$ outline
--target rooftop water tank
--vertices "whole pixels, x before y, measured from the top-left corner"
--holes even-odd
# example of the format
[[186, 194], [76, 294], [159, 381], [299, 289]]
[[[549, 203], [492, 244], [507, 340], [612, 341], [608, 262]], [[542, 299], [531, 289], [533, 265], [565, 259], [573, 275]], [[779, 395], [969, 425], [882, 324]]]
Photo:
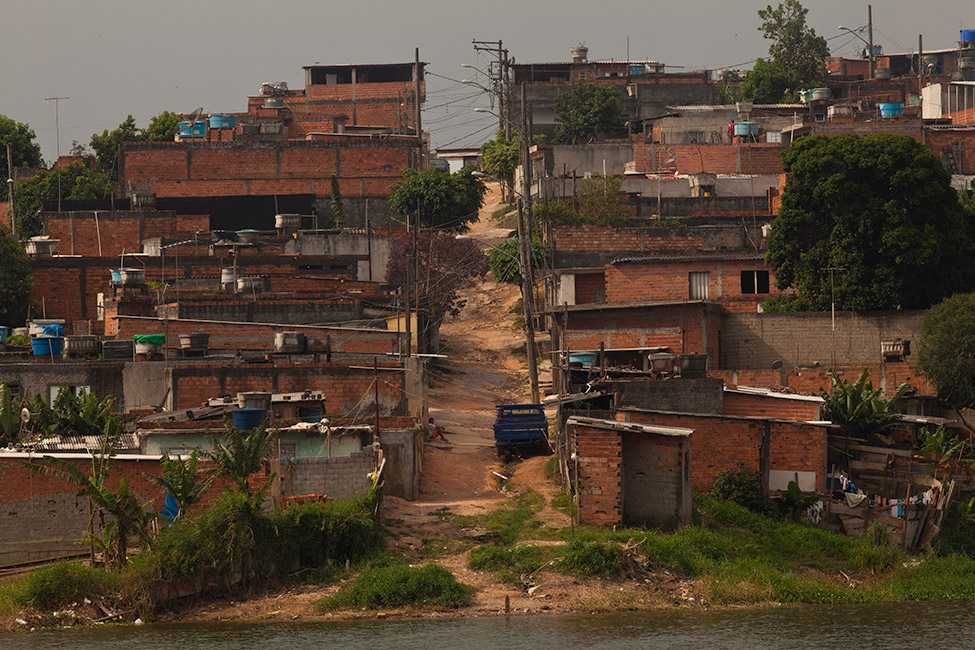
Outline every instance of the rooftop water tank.
[[882, 102], [877, 104], [882, 117], [894, 117], [903, 115], [903, 102]]
[[588, 63], [587, 54], [588, 56], [588, 47], [582, 46], [570, 48], [572, 58], [572, 62], [576, 64], [583, 64]]
[[209, 121], [210, 128], [234, 128], [236, 124], [236, 116], [216, 114], [210, 116]]
[[815, 102], [816, 101], [828, 101], [831, 91], [827, 88], [815, 88], [810, 91], [810, 99]]
[[734, 123], [734, 136], [743, 136], [758, 135], [759, 130], [759, 126], [757, 122], [749, 121], [745, 121], [741, 122]]
[[960, 30], [960, 43], [965, 44], [971, 44], [975, 45], [975, 29], [966, 29], [964, 30]]

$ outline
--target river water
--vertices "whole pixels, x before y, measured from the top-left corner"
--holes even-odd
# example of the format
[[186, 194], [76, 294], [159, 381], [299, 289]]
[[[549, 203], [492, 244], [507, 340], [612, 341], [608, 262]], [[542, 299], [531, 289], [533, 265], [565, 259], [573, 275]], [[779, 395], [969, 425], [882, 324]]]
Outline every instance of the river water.
[[975, 648], [975, 602], [956, 602], [882, 604], [878, 605], [785, 607], [757, 610], [719, 611], [683, 610], [582, 616], [440, 619], [397, 621], [236, 624], [225, 623], [83, 628], [0, 635], [0, 647], [4, 650], [88, 649], [191, 650], [300, 650], [315, 648], [367, 649], [372, 648], [439, 650], [459, 647], [468, 650], [526, 648], [533, 650], [564, 650], [636, 648], [695, 650], [700, 648], [735, 650], [830, 648], [849, 650], [939, 650], [945, 648]]

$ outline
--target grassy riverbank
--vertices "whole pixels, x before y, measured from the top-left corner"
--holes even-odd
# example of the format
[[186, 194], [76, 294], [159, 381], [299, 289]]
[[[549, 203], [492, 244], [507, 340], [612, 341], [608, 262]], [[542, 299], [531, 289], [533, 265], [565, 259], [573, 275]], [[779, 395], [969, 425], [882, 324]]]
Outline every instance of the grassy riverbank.
[[[63, 609], [79, 617], [86, 607], [96, 608], [80, 622], [101, 619], [104, 609], [150, 616], [181, 603], [159, 598], [172, 586], [197, 584], [196, 603], [231, 596], [236, 602], [250, 594], [302, 584], [307, 595], [305, 611], [309, 616], [361, 616], [380, 609], [394, 616], [417, 616], [430, 611], [483, 615], [498, 611], [498, 603], [510, 593], [523, 612], [604, 611], [680, 606], [760, 606], [775, 603], [856, 603], [975, 598], [975, 560], [965, 555], [907, 554], [888, 545], [879, 529], [858, 540], [784, 518], [766, 516], [709, 495], [695, 495], [693, 523], [670, 534], [641, 528], [568, 527], [543, 524], [567, 502], [564, 497], [523, 489], [500, 507], [477, 515], [437, 514], [449, 533], [446, 539], [429, 540], [419, 556], [404, 557], [379, 551], [380, 528], [370, 523], [372, 502], [304, 506], [265, 516], [230, 496], [212, 510], [163, 533], [153, 546], [122, 570], [114, 572], [64, 562], [0, 582], [0, 619], [6, 628], [15, 628], [14, 618], [32, 615], [31, 626], [66, 624]], [[240, 580], [241, 567], [250, 567], [250, 582]], [[350, 559], [351, 572], [345, 573], [345, 559]]]

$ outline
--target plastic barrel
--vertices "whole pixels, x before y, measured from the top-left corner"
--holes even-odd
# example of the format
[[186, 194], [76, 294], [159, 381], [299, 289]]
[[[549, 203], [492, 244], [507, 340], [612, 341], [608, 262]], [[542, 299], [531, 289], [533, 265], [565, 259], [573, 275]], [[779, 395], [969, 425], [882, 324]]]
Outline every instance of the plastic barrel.
[[245, 407], [232, 410], [232, 417], [235, 428], [239, 430], [249, 430], [258, 427], [264, 419], [266, 413], [266, 409], [251, 407]]

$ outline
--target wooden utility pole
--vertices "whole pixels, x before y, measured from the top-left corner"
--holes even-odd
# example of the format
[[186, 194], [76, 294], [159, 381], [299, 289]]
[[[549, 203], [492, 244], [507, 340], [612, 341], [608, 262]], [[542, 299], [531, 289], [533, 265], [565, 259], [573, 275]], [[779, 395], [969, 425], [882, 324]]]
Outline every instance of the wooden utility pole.
[[536, 355], [533, 302], [533, 274], [531, 266], [531, 243], [528, 235], [530, 231], [525, 222], [531, 220], [533, 216], [531, 192], [531, 168], [529, 135], [525, 84], [520, 87], [521, 113], [522, 170], [522, 194], [525, 210], [518, 215], [518, 228], [520, 256], [520, 269], [522, 282], [528, 370], [533, 403], [540, 403]]
[[12, 154], [12, 146], [9, 142], [6, 147], [8, 162], [8, 178], [7, 180], [9, 196], [9, 208], [8, 213], [10, 221], [11, 231], [13, 237], [15, 240], [17, 235], [14, 190], [13, 167]]
[[[405, 301], [405, 324], [406, 346], [406, 354], [408, 358], [412, 353], [412, 334], [411, 317], [410, 294], [411, 288], [412, 256], [406, 260], [406, 280], [403, 290]], [[409, 237], [410, 225], [410, 218], [407, 212], [406, 219], [407, 234]], [[417, 217], [419, 213], [419, 199], [418, 201]]]
[[376, 430], [375, 435], [378, 439], [380, 428], [380, 412], [379, 389], [378, 361], [374, 356], [374, 391], [375, 413], [375, 424]]
[[874, 68], [875, 64], [873, 36], [872, 19], [872, 5], [868, 5], [868, 26], [869, 70], [869, 78], [873, 80], [875, 71]]
[[415, 50], [414, 77], [414, 101], [416, 134], [417, 138], [418, 146], [417, 150], [419, 158], [416, 167], [418, 171], [423, 171], [424, 167], [424, 141], [422, 132], [421, 117], [421, 74], [419, 54], [418, 46]]

